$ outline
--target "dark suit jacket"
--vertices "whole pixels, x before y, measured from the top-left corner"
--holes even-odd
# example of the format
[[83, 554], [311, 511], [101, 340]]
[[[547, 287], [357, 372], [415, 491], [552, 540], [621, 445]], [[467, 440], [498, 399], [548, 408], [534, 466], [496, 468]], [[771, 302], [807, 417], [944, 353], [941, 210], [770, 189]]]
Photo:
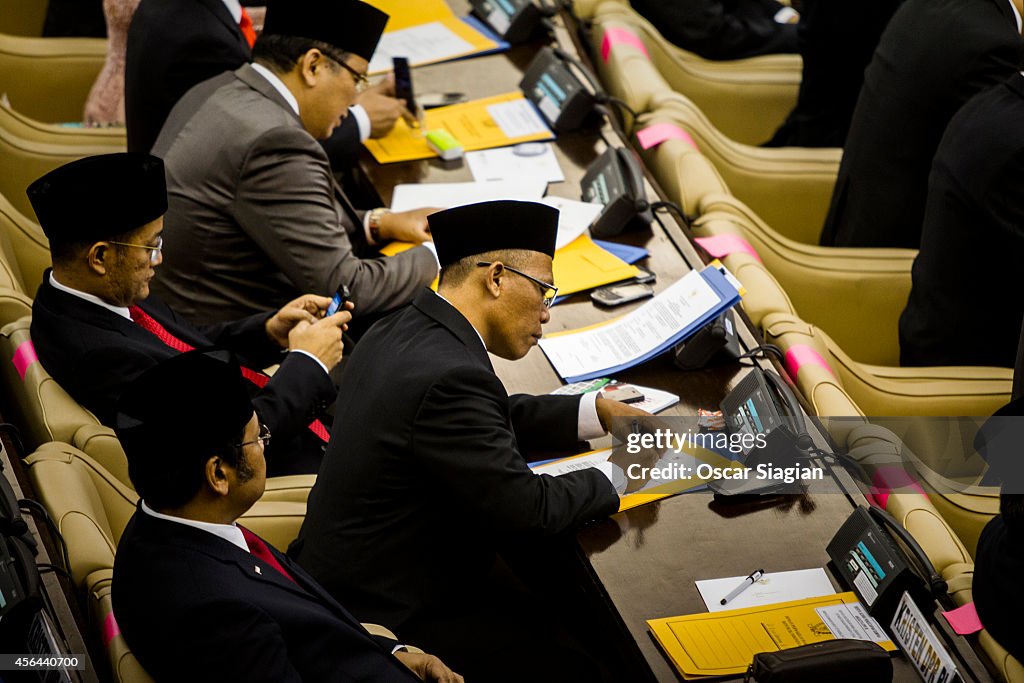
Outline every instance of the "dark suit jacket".
[[107, 34], [102, 0], [48, 0], [42, 35], [46, 37], [92, 37], [105, 38]]
[[928, 175], [935, 152], [951, 117], [975, 94], [1006, 79], [1020, 68], [1023, 44], [1008, 0], [907, 0], [892, 18], [865, 73], [864, 83], [856, 106], [828, 216], [821, 237], [821, 245], [918, 248], [927, 194]]
[[995, 516], [986, 526], [980, 536], [975, 557], [975, 568], [973, 578], [973, 599], [982, 624], [997, 641], [1001, 645], [1020, 661], [1024, 661], [1024, 632], [1021, 628], [1020, 619], [1024, 609], [1024, 594], [1020, 586], [1020, 577], [1024, 569], [1024, 534], [1011, 530], [1000, 516]]
[[666, 39], [678, 46], [708, 59], [728, 60], [773, 53], [795, 53], [798, 49], [796, 25], [776, 23], [774, 16], [783, 6], [775, 0], [631, 0], [632, 7], [651, 22]]
[[156, 518], [138, 509], [120, 539], [115, 559], [112, 592], [113, 607], [120, 630], [134, 655], [157, 681], [234, 681], [280, 683], [288, 681], [331, 682], [373, 681], [410, 683], [419, 680], [390, 653], [396, 642], [371, 636], [354, 618], [297, 565], [271, 547], [271, 551], [298, 584], [290, 581], [272, 566], [210, 532]]
[[[180, 98], [192, 87], [225, 71], [233, 71], [251, 60], [251, 50], [222, 0], [141, 0], [133, 18], [127, 41], [125, 83], [125, 108], [129, 151], [150, 152], [169, 113]], [[358, 126], [353, 117], [347, 117], [326, 145], [331, 161], [349, 163], [361, 147]], [[342, 164], [337, 162], [336, 167], [341, 170]]]
[[953, 118], [938, 149], [931, 172], [920, 251], [913, 265], [911, 295], [900, 320], [901, 365], [919, 366], [946, 365], [984, 365], [1014, 367], [1024, 310], [1024, 301], [1017, 294], [1024, 255], [1024, 93], [1024, 77], [1017, 73], [1004, 83], [984, 91], [967, 103]]
[[489, 572], [500, 538], [557, 534], [587, 520], [616, 512], [618, 501], [613, 487], [598, 471], [588, 470], [556, 478], [532, 474], [520, 450], [538, 446], [567, 449], [577, 446], [579, 397], [508, 397], [475, 330], [455, 308], [427, 289], [411, 305], [372, 326], [347, 363], [333, 427], [346, 438], [332, 440], [309, 500], [307, 516], [298, 539], [288, 551], [330, 592], [360, 618], [396, 629], [409, 618], [428, 619], [431, 614], [457, 613], [461, 606], [480, 602], [482, 578]]
[[210, 79], [190, 90], [173, 109], [152, 151], [165, 161], [169, 205], [163, 234], [165, 263], [154, 281], [154, 291], [181, 315], [195, 322], [212, 322], [235, 318], [278, 307], [307, 292], [330, 296], [344, 283], [350, 289], [356, 317], [379, 313], [407, 304], [418, 290], [436, 278], [438, 263], [426, 247], [417, 247], [389, 258], [380, 257], [368, 246], [361, 219], [336, 182], [324, 150], [304, 128], [299, 117], [271, 83], [249, 65]]
[[[34, 300], [31, 333], [36, 352], [45, 369], [75, 400], [93, 412], [102, 423], [113, 426], [117, 401], [124, 387], [148, 368], [178, 353], [149, 332], [117, 314], [52, 287], [48, 270]], [[262, 391], [253, 386], [255, 410], [274, 435], [267, 452], [269, 469], [273, 474], [317, 471], [324, 444], [306, 428], [310, 421], [321, 413], [335, 395], [335, 386], [314, 359], [299, 353], [281, 354], [281, 349], [267, 339], [264, 326], [268, 313], [229, 323], [196, 328], [177, 317], [169, 308], [151, 296], [140, 306], [177, 338], [196, 347], [220, 346], [236, 352], [250, 367], [261, 368], [280, 362], [281, 366]]]

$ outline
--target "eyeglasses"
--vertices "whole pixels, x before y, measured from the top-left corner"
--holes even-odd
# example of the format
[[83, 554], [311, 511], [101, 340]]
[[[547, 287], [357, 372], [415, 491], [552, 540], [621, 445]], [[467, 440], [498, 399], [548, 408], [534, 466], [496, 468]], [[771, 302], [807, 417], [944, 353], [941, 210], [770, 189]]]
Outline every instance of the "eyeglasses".
[[[545, 307], [550, 308], [554, 300], [557, 296], [558, 288], [553, 285], [536, 278], [512, 267], [502, 264], [505, 269], [529, 280], [540, 287], [543, 298], [543, 303]], [[479, 262], [475, 265], [479, 267], [490, 267], [494, 262]]]
[[120, 242], [108, 240], [108, 243], [122, 246], [142, 248], [150, 251], [149, 257], [150, 263], [155, 265], [158, 261], [162, 250], [163, 242], [162, 237], [158, 237], [156, 246]]
[[243, 448], [245, 446], [262, 442], [265, 448], [270, 443], [271, 435], [269, 428], [264, 424], [260, 424], [259, 434], [256, 440], [248, 441], [234, 444], [234, 448], [239, 449]]
[[364, 91], [368, 88], [370, 83], [368, 78], [365, 74], [357, 72], [357, 71], [343, 61], [332, 59], [330, 60], [333, 61], [350, 73], [355, 81], [356, 92], [360, 93]]

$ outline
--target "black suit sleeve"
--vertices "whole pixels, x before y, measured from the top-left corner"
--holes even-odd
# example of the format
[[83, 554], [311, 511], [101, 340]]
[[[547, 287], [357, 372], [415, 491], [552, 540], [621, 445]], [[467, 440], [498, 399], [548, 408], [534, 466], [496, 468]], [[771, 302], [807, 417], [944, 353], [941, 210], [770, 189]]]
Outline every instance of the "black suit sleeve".
[[618, 507], [618, 497], [609, 481], [597, 470], [578, 471], [561, 477], [539, 476], [530, 471], [517, 446], [516, 437], [508, 427], [507, 403], [503, 386], [494, 374], [478, 367], [460, 367], [446, 373], [433, 384], [424, 397], [413, 426], [413, 446], [417, 462], [422, 464], [438, 495], [447, 496], [473, 514], [482, 523], [497, 532], [557, 534], [590, 519], [614, 513]]
[[513, 429], [518, 443], [523, 450], [557, 451], [574, 449], [579, 442], [578, 435], [579, 405], [581, 396], [547, 396], [513, 395], [509, 399]]
[[341, 126], [336, 128], [330, 138], [321, 142], [328, 157], [332, 168], [338, 171], [353, 165], [357, 162], [362, 143], [358, 125], [354, 116], [349, 113], [343, 121]]
[[983, 191], [984, 193], [979, 203], [980, 210], [990, 215], [990, 225], [997, 226], [1008, 237], [1020, 240], [1024, 235], [1024, 198], [1020, 191], [1020, 180], [1024, 175], [1024, 150], [1019, 150], [1011, 156], [999, 171], [993, 174], [994, 182], [986, 185]]
[[288, 353], [276, 373], [253, 401], [254, 406], [261, 420], [270, 430], [273, 436], [286, 440], [298, 435], [336, 396], [334, 384], [318, 363], [307, 355], [299, 353]]

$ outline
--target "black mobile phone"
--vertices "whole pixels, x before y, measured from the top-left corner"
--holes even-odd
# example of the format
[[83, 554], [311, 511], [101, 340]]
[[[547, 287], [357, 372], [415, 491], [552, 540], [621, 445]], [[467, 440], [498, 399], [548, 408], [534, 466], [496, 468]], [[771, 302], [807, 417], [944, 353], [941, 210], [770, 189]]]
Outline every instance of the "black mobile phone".
[[604, 306], [616, 306], [653, 296], [654, 290], [650, 285], [638, 283], [627, 283], [618, 285], [613, 285], [594, 290], [590, 296], [594, 302]]
[[326, 316], [331, 316], [344, 308], [344, 304], [350, 299], [350, 290], [346, 285], [342, 284], [332, 298], [331, 302], [328, 307], [326, 312]]
[[396, 98], [404, 100], [409, 111], [414, 114], [417, 114], [417, 105], [415, 101], [411, 72], [408, 59], [404, 57], [393, 57], [393, 65], [395, 85], [395, 94]]

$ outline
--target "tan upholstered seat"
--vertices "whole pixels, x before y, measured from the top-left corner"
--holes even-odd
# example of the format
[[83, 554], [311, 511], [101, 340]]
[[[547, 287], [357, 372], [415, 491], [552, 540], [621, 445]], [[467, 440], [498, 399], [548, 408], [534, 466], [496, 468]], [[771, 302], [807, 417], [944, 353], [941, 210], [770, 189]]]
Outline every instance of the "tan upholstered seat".
[[[778, 233], [794, 241], [816, 245], [829, 206], [841, 155], [841, 149], [775, 148], [762, 148], [734, 142], [715, 128], [699, 109], [685, 96], [674, 92], [653, 98], [654, 111], [640, 118], [636, 130], [643, 130], [656, 125], [667, 125], [681, 129], [690, 136], [699, 151], [709, 160], [733, 195], [743, 202]], [[673, 151], [680, 141], [674, 140], [671, 144], [655, 146], [641, 153], [646, 164], [660, 181], [667, 184], [679, 184], [680, 176], [674, 166], [680, 156]]]
[[[12, 407], [28, 447], [33, 448], [50, 441], [70, 443], [87, 454], [125, 487], [131, 488], [126, 456], [112, 429], [99, 423], [95, 416], [75, 401], [46, 371], [30, 351], [30, 318], [23, 318], [0, 329], [0, 362], [3, 366], [2, 377], [13, 400]], [[315, 475], [293, 475], [268, 478], [263, 500], [270, 501], [305, 502], [315, 481]], [[12, 361], [21, 348], [20, 367]]]
[[[723, 62], [713, 62], [684, 51], [665, 40], [651, 24], [629, 8], [616, 2], [609, 2], [599, 6], [590, 32], [591, 52], [600, 77], [610, 93], [627, 101], [638, 112], [648, 111], [653, 97], [668, 89], [681, 93], [690, 99], [723, 134], [738, 142], [755, 145], [768, 140], [785, 119], [795, 104], [801, 76], [802, 61], [797, 55], [775, 55]], [[645, 49], [622, 41], [610, 47], [607, 62], [603, 57], [603, 42], [609, 29], [621, 36], [623, 31], [638, 37]], [[655, 70], [644, 69], [638, 60], [650, 61]]]
[[[10, 269], [0, 286], [12, 287], [32, 297], [42, 280], [43, 272], [51, 265], [48, 241], [39, 225], [13, 206], [1, 192], [0, 195], [0, 247]], [[13, 276], [17, 278], [17, 287], [13, 287], [8, 280]]]
[[45, 38], [23, 37], [0, 34], [0, 94], [6, 94], [11, 106], [19, 112], [38, 121], [49, 123], [74, 122], [81, 121], [84, 104], [91, 88], [105, 61], [107, 48], [106, 39], [84, 38]]
[[41, 0], [4, 0], [3, 7], [3, 12], [0, 12], [0, 33], [22, 36], [38, 37], [42, 35], [48, 2]]
[[37, 121], [0, 103], [0, 126], [21, 138], [38, 142], [68, 145], [109, 146], [111, 152], [126, 151], [126, 130], [120, 127], [102, 128], [72, 127]]

